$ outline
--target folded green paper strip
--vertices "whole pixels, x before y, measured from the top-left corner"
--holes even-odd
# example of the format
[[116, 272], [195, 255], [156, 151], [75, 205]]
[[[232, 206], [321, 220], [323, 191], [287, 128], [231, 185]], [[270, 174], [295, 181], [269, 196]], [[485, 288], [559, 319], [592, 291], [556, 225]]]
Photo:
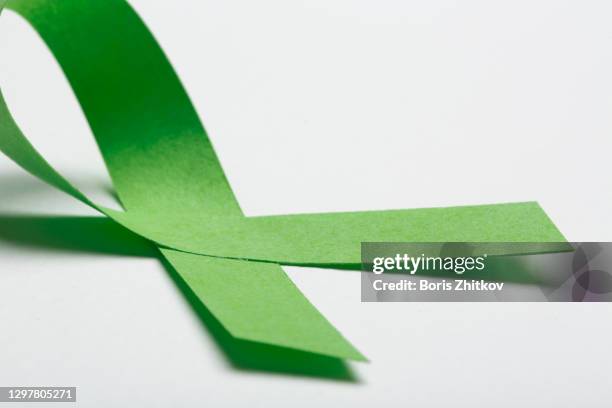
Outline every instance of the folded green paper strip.
[[365, 359], [306, 299], [284, 273], [280, 265], [308, 265], [359, 269], [361, 241], [436, 242], [442, 241], [501, 242], [559, 242], [565, 239], [539, 206], [535, 202], [459, 207], [343, 213], [245, 217], [236, 200], [208, 137], [182, 85], [156, 41], [133, 9], [123, 0], [88, 1], [84, 0], [0, 0], [0, 10], [5, 6], [22, 15], [41, 36], [62, 68], [92, 129], [124, 211], [112, 210], [94, 203], [51, 167], [22, 134], [0, 94], [0, 150], [30, 173], [99, 211], [125, 227], [157, 244], [162, 254], [201, 301], [230, 333], [238, 338], [340, 358], [359, 360]]

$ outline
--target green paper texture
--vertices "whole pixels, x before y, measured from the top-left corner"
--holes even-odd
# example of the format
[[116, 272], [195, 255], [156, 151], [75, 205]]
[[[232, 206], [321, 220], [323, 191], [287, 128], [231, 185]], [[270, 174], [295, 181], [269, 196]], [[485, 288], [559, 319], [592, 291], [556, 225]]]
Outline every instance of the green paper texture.
[[181, 277], [214, 315], [220, 320], [231, 334], [238, 338], [304, 350], [325, 355], [355, 360], [365, 360], [361, 353], [351, 346], [331, 324], [326, 321], [301, 293], [277, 264], [257, 262], [250, 262], [191, 254], [174, 250], [162, 249], [164, 256], [180, 273]]
[[361, 241], [455, 242], [565, 242], [564, 237], [536, 202], [424, 209], [244, 217], [204, 128], [176, 74], [155, 39], [133, 9], [123, 0], [86, 1], [82, 0], [0, 0], [0, 11], [5, 5], [25, 18], [39, 34], [59, 63], [77, 98], [95, 137], [124, 211], [112, 210], [94, 203], [55, 170], [35, 149], [18, 128], [0, 92], [0, 150], [28, 172], [99, 211], [131, 231], [159, 245], [161, 252], [193, 292], [232, 335], [238, 338], [347, 359], [364, 360], [363, 356], [315, 309], [286, 276], [279, 264], [359, 268]]

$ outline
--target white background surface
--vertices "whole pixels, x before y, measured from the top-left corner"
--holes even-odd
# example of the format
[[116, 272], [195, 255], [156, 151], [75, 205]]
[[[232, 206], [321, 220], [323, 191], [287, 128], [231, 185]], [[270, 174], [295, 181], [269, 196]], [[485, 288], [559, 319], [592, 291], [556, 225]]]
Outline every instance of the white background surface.
[[[203, 120], [242, 207], [247, 215], [419, 207], [538, 200], [569, 240], [611, 240], [610, 135], [612, 131], [612, 5], [605, 1], [318, 1], [132, 1], [171, 60]], [[607, 407], [612, 397], [611, 304], [361, 304], [358, 272], [285, 267], [286, 271], [314, 304], [372, 361], [368, 364], [352, 364], [355, 383], [236, 369], [231, 366], [157, 260], [61, 251], [0, 242], [0, 385], [76, 385], [80, 406], [347, 406], [460, 406]], [[0, 20], [0, 85], [20, 126], [47, 158], [80, 187], [107, 202], [108, 178], [88, 127], [56, 63], [30, 28], [15, 15], [7, 11]], [[28, 176], [5, 158], [0, 158], [0, 213], [93, 215], [92, 211]]]

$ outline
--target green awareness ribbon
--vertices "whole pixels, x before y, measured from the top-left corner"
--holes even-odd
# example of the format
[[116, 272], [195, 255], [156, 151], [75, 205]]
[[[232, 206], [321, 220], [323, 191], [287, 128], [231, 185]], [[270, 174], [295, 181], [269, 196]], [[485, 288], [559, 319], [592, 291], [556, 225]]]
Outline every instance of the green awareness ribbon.
[[76, 96], [92, 130], [124, 211], [116, 211], [94, 203], [53, 168], [35, 149], [19, 129], [0, 94], [0, 150], [28, 172], [95, 209], [131, 231], [153, 242], [187, 285], [230, 334], [236, 338], [345, 359], [365, 360], [364, 356], [335, 329], [300, 292], [279, 265], [296, 265], [360, 269], [360, 243], [366, 241], [448, 242], [453, 241], [488, 242], [565, 242], [564, 237], [536, 202], [442, 208], [250, 217], [244, 216], [227, 180], [207, 134], [186, 92], [168, 60], [144, 23], [125, 0], [0, 0], [0, 10], [6, 6], [26, 19], [42, 38], [60, 65]]

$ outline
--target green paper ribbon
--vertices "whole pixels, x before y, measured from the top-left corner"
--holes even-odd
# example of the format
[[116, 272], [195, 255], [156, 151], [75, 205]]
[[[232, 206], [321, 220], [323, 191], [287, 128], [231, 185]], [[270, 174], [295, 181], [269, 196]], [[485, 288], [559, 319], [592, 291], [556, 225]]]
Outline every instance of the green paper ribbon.
[[560, 242], [566, 240], [535, 202], [442, 208], [344, 213], [246, 217], [242, 213], [211, 144], [193, 106], [172, 67], [152, 35], [133, 9], [123, 0], [88, 1], [84, 0], [0, 0], [0, 12], [5, 5], [25, 18], [41, 36], [62, 68], [81, 106], [96, 139], [124, 211], [116, 211], [94, 203], [49, 165], [24, 136], [11, 116], [0, 93], [0, 150], [30, 173], [99, 211], [123, 226], [157, 244], [161, 252], [181, 277], [224, 327], [235, 337], [340, 358], [364, 360], [363, 356], [315, 309], [286, 276], [280, 264], [356, 268], [360, 265], [360, 241], [385, 241], [437, 242], [441, 241], [504, 242]]

